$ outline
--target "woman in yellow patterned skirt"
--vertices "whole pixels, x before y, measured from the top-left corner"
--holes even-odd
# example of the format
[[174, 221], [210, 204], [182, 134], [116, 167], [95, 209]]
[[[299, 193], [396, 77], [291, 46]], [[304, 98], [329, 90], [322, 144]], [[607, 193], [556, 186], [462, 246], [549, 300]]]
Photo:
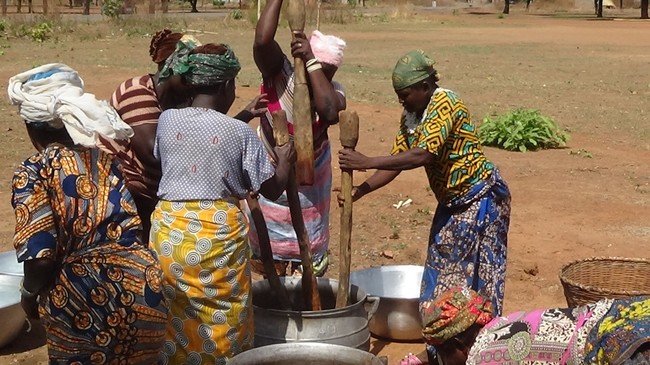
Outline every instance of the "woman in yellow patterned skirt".
[[192, 106], [186, 108], [165, 110], [160, 116], [154, 152], [161, 159], [162, 177], [158, 192], [159, 202], [153, 214], [151, 239], [164, 271], [164, 290], [171, 312], [163, 354], [163, 364], [225, 364], [228, 359], [253, 346], [253, 329], [250, 284], [249, 247], [247, 239], [248, 223], [237, 202], [251, 191], [259, 191], [269, 199], [276, 199], [285, 189], [289, 162], [294, 156], [291, 146], [277, 148], [278, 166], [273, 166], [260, 140], [248, 125], [225, 115], [234, 101], [234, 79], [240, 69], [239, 62], [227, 45], [207, 44], [191, 50], [180, 45], [160, 73], [163, 79], [173, 74], [180, 75], [194, 90]]
[[23, 308], [30, 318], [40, 318], [46, 329], [49, 364], [157, 364], [164, 339], [167, 310], [162, 292], [162, 272], [154, 253], [140, 239], [142, 227], [131, 194], [127, 189], [117, 161], [95, 147], [99, 137], [124, 139], [133, 132], [107, 103], [97, 101], [93, 95], [83, 93], [83, 82], [76, 72], [63, 64], [48, 64], [12, 77], [9, 81], [9, 96], [13, 103], [19, 105], [20, 116], [25, 120], [29, 136], [39, 152], [23, 162], [14, 173], [12, 202], [16, 216], [16, 230], [14, 242], [19, 262], [24, 262], [24, 279], [21, 289]]

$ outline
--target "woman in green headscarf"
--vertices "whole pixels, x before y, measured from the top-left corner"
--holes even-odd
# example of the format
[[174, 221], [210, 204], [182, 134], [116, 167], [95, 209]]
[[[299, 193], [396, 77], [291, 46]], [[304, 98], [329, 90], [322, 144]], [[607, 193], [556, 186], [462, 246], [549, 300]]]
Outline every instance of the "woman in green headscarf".
[[[504, 293], [507, 240], [510, 212], [510, 191], [495, 166], [484, 155], [468, 110], [463, 101], [452, 91], [439, 87], [437, 72], [433, 67], [434, 62], [422, 50], [414, 50], [401, 57], [395, 66], [392, 79], [395, 92], [404, 108], [399, 129], [390, 156], [367, 157], [357, 151], [345, 150], [339, 152], [340, 167], [350, 169], [378, 169], [376, 173], [353, 191], [353, 200], [357, 199], [387, 184], [405, 170], [424, 167], [432, 190], [439, 201], [431, 228], [421, 292], [421, 302], [437, 296], [447, 289], [458, 286], [471, 288], [490, 299], [498, 316], [501, 312]], [[430, 356], [436, 351], [430, 347]]]
[[251, 277], [249, 260], [250, 250], [247, 238], [248, 223], [238, 204], [251, 191], [259, 192], [270, 199], [276, 199], [285, 189], [290, 161], [294, 156], [291, 145], [275, 148], [279, 163], [274, 166], [259, 138], [247, 124], [226, 115], [235, 98], [235, 78], [240, 69], [239, 61], [228, 46], [220, 44], [207, 44], [194, 49], [178, 48], [160, 73], [163, 78], [178, 74], [193, 89], [191, 107], [165, 110], [161, 115], [158, 124], [154, 153], [161, 160], [162, 176], [157, 194], [159, 201], [152, 216], [151, 242], [158, 255], [164, 274], [164, 292], [171, 310], [162, 360], [166, 364], [225, 364], [230, 358], [253, 346], [253, 321], [250, 291]]

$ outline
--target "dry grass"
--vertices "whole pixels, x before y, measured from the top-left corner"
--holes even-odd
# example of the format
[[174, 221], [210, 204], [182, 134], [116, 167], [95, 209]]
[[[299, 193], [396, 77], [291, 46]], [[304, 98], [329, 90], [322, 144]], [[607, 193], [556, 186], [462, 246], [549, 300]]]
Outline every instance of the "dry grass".
[[[645, 137], [650, 135], [650, 127], [644, 121], [649, 111], [644, 101], [650, 93], [650, 86], [644, 77], [650, 52], [641, 42], [622, 45], [618, 41], [639, 36], [643, 29], [606, 29], [588, 21], [576, 31], [593, 35], [593, 41], [577, 45], [562, 32], [563, 20], [557, 19], [554, 26], [537, 25], [534, 17], [511, 16], [501, 20], [495, 16], [468, 15], [414, 14], [408, 4], [382, 16], [360, 16], [359, 10], [352, 7], [326, 7], [321, 31], [342, 36], [348, 42], [345, 63], [336, 76], [346, 87], [351, 100], [380, 105], [397, 105], [390, 81], [391, 71], [397, 58], [410, 49], [422, 48], [436, 59], [444, 86], [457, 90], [468, 102], [477, 117], [518, 107], [536, 108], [574, 130], [608, 127], [629, 131], [631, 135]], [[30, 28], [39, 21], [11, 18], [0, 44], [4, 75], [46, 62], [61, 61], [89, 71], [85, 74], [96, 75], [92, 70], [110, 68], [128, 75], [149, 71], [152, 66], [147, 56], [148, 43], [153, 32], [164, 27], [180, 30], [194, 29], [199, 40], [230, 43], [241, 59], [243, 68], [238, 80], [239, 85], [257, 86], [260, 80], [251, 56], [253, 25], [246, 19], [237, 21], [227, 17], [135, 17], [125, 17], [122, 21], [72, 22], [59, 17], [46, 18], [55, 29], [52, 39], [40, 44], [29, 41], [15, 29]], [[290, 33], [284, 20], [278, 34], [278, 41], [288, 53]], [[119, 80], [103, 80], [116, 85]]]

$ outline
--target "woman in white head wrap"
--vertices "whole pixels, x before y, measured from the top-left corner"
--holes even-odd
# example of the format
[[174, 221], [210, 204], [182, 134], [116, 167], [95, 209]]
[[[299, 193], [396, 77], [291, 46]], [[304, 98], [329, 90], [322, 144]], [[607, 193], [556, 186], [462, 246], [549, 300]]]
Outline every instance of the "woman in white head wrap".
[[[329, 216], [332, 178], [331, 163], [331, 151], [327, 131], [329, 126], [338, 123], [338, 113], [346, 108], [345, 92], [342, 85], [332, 80], [336, 72], [342, 63], [346, 43], [337, 37], [314, 31], [309, 39], [302, 33], [296, 33], [291, 44], [291, 56], [303, 58], [307, 69], [308, 82], [312, 98], [313, 115], [314, 161], [314, 181], [312, 185], [302, 185], [298, 187], [303, 215], [309, 238], [314, 264], [314, 272], [318, 275], [324, 274], [328, 264], [327, 251], [329, 243]], [[278, 24], [282, 0], [268, 0], [257, 25], [254, 46], [254, 59], [263, 77], [262, 93], [268, 98], [267, 113], [261, 118], [259, 134], [269, 147], [274, 145], [272, 111], [285, 110], [289, 124], [289, 132], [293, 134], [293, 100], [294, 70], [292, 64], [274, 39]], [[291, 261], [290, 275], [299, 268], [300, 256], [296, 234], [291, 221], [287, 198], [284, 196], [274, 202], [263, 198], [259, 201], [267, 223], [272, 248], [280, 275], [284, 275]], [[259, 247], [256, 233], [253, 226], [250, 235], [254, 256], [259, 257]], [[263, 267], [259, 260], [253, 260], [253, 268], [259, 273], [263, 273]]]
[[22, 305], [29, 318], [40, 319], [46, 328], [49, 364], [103, 364], [114, 363], [147, 364], [156, 363], [163, 344], [167, 309], [161, 290], [161, 270], [154, 254], [140, 241], [141, 225], [131, 195], [125, 186], [118, 162], [94, 147], [99, 135], [111, 138], [126, 138], [133, 133], [111, 107], [83, 90], [83, 82], [76, 71], [63, 64], [48, 64], [12, 77], [9, 81], [9, 97], [19, 109], [19, 115], [25, 120], [28, 133], [38, 152], [23, 162], [15, 171], [12, 183], [12, 202], [16, 217], [14, 243], [18, 261], [24, 263], [24, 279], [21, 286]]

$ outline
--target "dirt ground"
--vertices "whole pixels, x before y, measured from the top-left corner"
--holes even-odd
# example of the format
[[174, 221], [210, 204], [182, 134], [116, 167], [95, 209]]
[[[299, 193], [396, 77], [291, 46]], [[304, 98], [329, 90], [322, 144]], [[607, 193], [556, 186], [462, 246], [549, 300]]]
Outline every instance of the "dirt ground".
[[[423, 48], [436, 59], [443, 86], [457, 91], [465, 100], [478, 123], [486, 114], [503, 112], [514, 107], [538, 108], [569, 130], [572, 137], [567, 148], [518, 154], [487, 147], [487, 156], [499, 167], [513, 194], [508, 256], [505, 312], [566, 305], [558, 275], [561, 266], [571, 261], [592, 256], [648, 257], [650, 205], [650, 127], [648, 123], [650, 88], [647, 66], [650, 59], [647, 36], [649, 23], [629, 19], [637, 13], [623, 13], [628, 19], [596, 22], [585, 16], [557, 13], [544, 16], [519, 12], [502, 19], [490, 10], [477, 12], [401, 14], [383, 21], [323, 26], [325, 32], [336, 32], [348, 41], [346, 62], [337, 77], [346, 87], [350, 100], [348, 109], [359, 112], [362, 132], [357, 150], [369, 155], [388, 154], [401, 113], [390, 87], [390, 72], [398, 56], [412, 48]], [[423, 170], [404, 171], [395, 182], [354, 204], [353, 270], [380, 265], [423, 264], [435, 200], [428, 188]], [[148, 34], [128, 38], [122, 29], [85, 25], [74, 34], [65, 34], [57, 41], [38, 45], [27, 40], [1, 39], [0, 87], [5, 88], [9, 76], [43, 62], [62, 61], [78, 69], [86, 81], [88, 90], [105, 99], [122, 80], [152, 69], [147, 56]], [[33, 152], [14, 107], [2, 97], [0, 115], [0, 250], [10, 250], [14, 219], [10, 204], [10, 180], [13, 167]], [[217, 40], [233, 44], [243, 63], [238, 89], [239, 97], [232, 113], [255, 95], [259, 78], [251, 59], [252, 25], [230, 23], [225, 31], [219, 24], [184, 22], [184, 29], [199, 29], [213, 33], [196, 33], [202, 41]], [[46, 364], [46, 351], [40, 335], [25, 336], [0, 352], [0, 364]], [[374, 340], [371, 351], [389, 357], [389, 364], [395, 364], [406, 352], [421, 353], [424, 345], [387, 343]], [[331, 265], [327, 277], [338, 277], [339, 210], [333, 203], [331, 214]], [[398, 211], [392, 205], [410, 197], [414, 203]], [[354, 180], [358, 185], [373, 171], [355, 173]], [[333, 127], [330, 137], [338, 151], [338, 128]], [[334, 167], [335, 186], [341, 180], [338, 168]]]

